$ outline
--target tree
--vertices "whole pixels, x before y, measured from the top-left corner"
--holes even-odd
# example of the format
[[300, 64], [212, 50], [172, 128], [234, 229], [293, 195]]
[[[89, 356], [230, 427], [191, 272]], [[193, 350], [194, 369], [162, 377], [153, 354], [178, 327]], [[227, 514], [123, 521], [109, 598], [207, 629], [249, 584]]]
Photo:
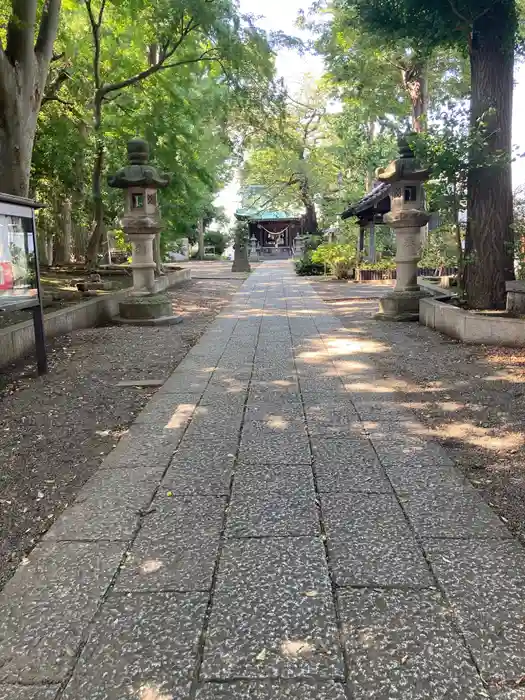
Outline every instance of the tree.
[[37, 0], [12, 0], [8, 14], [5, 42], [0, 40], [0, 191], [16, 195], [27, 196], [29, 191], [30, 167], [38, 115], [44, 94], [50, 64], [53, 58], [53, 45], [57, 34], [61, 1], [57, 0], [46, 0], [37, 23]]
[[458, 45], [468, 52], [471, 72], [471, 105], [470, 124], [472, 129], [482, 128], [486, 136], [482, 154], [472, 154], [476, 161], [486, 163], [470, 169], [468, 179], [468, 221], [466, 239], [465, 278], [467, 302], [474, 308], [499, 308], [505, 305], [505, 280], [513, 278], [513, 224], [511, 170], [511, 123], [513, 82], [514, 44], [517, 32], [517, 13], [515, 0], [461, 0], [457, 2], [437, 0], [342, 0], [357, 8], [359, 19], [368, 30], [377, 32], [394, 42], [409, 39], [426, 42], [429, 47]]
[[230, 71], [247, 72], [241, 63], [249, 62], [253, 71], [260, 73], [271, 72], [270, 52], [265, 35], [252, 25], [251, 21], [240, 16], [232, 0], [167, 0], [153, 4], [141, 1], [136, 3], [114, 3], [107, 0], [84, 0], [84, 4], [92, 49], [90, 74], [92, 115], [91, 128], [93, 132], [95, 154], [92, 177], [93, 227], [86, 254], [89, 264], [95, 264], [104, 232], [104, 207], [103, 176], [107, 148], [104, 124], [104, 116], [110, 104], [115, 103], [117, 108], [126, 109], [126, 94], [140, 92], [144, 82], [167, 70], [183, 71], [194, 67], [204, 79], [212, 73], [214, 63], [219, 65], [224, 76]]

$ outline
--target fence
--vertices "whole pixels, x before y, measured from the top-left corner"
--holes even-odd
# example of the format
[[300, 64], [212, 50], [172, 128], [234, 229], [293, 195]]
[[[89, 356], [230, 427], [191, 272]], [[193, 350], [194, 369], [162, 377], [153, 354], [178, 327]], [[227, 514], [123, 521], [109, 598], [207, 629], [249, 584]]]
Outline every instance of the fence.
[[[359, 269], [356, 272], [356, 280], [364, 281], [396, 280], [396, 269], [375, 270]], [[433, 276], [437, 277], [449, 275], [453, 275], [457, 273], [457, 268], [453, 267], [441, 267], [439, 268], [418, 268], [418, 276], [429, 277]]]

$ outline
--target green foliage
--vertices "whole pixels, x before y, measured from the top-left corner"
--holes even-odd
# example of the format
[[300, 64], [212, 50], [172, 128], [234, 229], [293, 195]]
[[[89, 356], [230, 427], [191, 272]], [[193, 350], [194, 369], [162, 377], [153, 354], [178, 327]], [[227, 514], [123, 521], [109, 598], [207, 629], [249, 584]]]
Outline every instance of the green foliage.
[[204, 242], [205, 246], [213, 246], [215, 249], [215, 255], [221, 256], [224, 252], [227, 246], [227, 241], [225, 237], [222, 233], [213, 231], [209, 231], [205, 233]]
[[362, 261], [364, 262], [359, 263], [358, 268], [361, 270], [371, 270], [384, 271], [389, 270], [396, 269], [396, 263], [394, 259], [390, 258], [382, 258], [379, 262], [373, 263]]
[[313, 262], [311, 252], [306, 252], [300, 259], [295, 261], [294, 263], [296, 274], [300, 276], [322, 276], [325, 272], [325, 268], [324, 264], [317, 262]]
[[319, 246], [312, 254], [312, 262], [322, 264], [328, 266], [337, 279], [347, 279], [356, 262], [356, 247], [347, 243], [326, 243]]

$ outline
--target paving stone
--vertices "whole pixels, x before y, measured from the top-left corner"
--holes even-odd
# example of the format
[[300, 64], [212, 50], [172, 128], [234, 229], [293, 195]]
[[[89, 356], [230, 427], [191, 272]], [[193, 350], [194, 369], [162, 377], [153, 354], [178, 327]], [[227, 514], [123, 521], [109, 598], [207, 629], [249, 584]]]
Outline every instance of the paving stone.
[[245, 417], [245, 422], [254, 421], [252, 420], [272, 423], [304, 421], [304, 411], [300, 399], [292, 402], [280, 402], [270, 403], [264, 402], [248, 404], [246, 408]]
[[413, 527], [420, 537], [432, 538], [510, 538], [511, 534], [492, 510], [482, 499], [478, 492], [471, 485], [444, 487], [422, 491], [398, 492], [399, 497]]
[[301, 392], [307, 394], [327, 397], [332, 397], [335, 399], [345, 396], [347, 392], [341, 379], [337, 376], [326, 375], [320, 367], [317, 377], [305, 376], [300, 376], [300, 382]]
[[390, 700], [436, 700], [440, 698], [450, 700], [479, 700], [489, 697], [462, 641], [453, 626], [453, 614], [443, 603], [439, 594], [432, 591], [365, 590], [340, 591], [339, 605], [347, 656], [350, 660], [348, 685], [351, 697], [360, 700], [382, 698]]
[[243, 404], [239, 403], [235, 403], [235, 405], [224, 410], [214, 405], [203, 404], [197, 408], [185, 435], [186, 441], [191, 440], [199, 441], [202, 440], [230, 440], [238, 438], [239, 432], [243, 418], [244, 408]]
[[104, 460], [101, 465], [102, 469], [140, 468], [157, 467], [166, 468], [170, 461], [181, 439], [182, 433], [179, 429], [171, 431], [161, 431], [156, 426], [134, 425], [127, 434], [123, 436], [116, 447]]
[[105, 604], [99, 616], [69, 684], [63, 696], [64, 700], [78, 700], [83, 697], [92, 700], [117, 700], [141, 698], [173, 698], [185, 700], [189, 697], [188, 689], [196, 659], [199, 638], [203, 624], [208, 594], [190, 594], [158, 593], [121, 596], [113, 595]]
[[99, 470], [81, 490], [74, 504], [68, 507], [47, 533], [46, 539], [67, 540], [129, 540], [135, 533], [141, 515], [148, 506], [163, 476], [163, 468], [150, 468], [148, 469], [127, 469]]
[[315, 676], [321, 679], [342, 679], [343, 667], [339, 646], [334, 606], [322, 543], [318, 538], [278, 538], [270, 539], [227, 540], [222, 554], [201, 672], [203, 680], [246, 678], [288, 678], [300, 676]]
[[356, 433], [351, 427], [354, 422], [358, 420], [358, 416], [354, 407], [350, 401], [341, 401], [333, 399], [313, 402], [305, 401], [305, 412], [309, 433], [314, 436], [330, 436], [334, 435], [340, 437], [349, 436]]
[[307, 433], [294, 433], [283, 435], [250, 432], [246, 433], [242, 432], [239, 453], [239, 461], [246, 463], [282, 464], [287, 463], [292, 464], [311, 463], [311, 456]]
[[265, 389], [261, 390], [256, 387], [248, 393], [247, 410], [255, 407], [261, 410], [265, 408], [273, 409], [279, 407], [283, 410], [293, 410], [300, 411], [303, 416], [301, 394], [297, 391], [275, 391], [275, 387], [271, 391]]
[[32, 686], [10, 685], [4, 686], [0, 685], [0, 700], [54, 700], [56, 697], [60, 686]]
[[346, 700], [343, 684], [329, 681], [323, 682], [302, 680], [294, 681], [267, 680], [254, 682], [238, 681], [227, 683], [208, 683], [199, 689], [196, 696], [196, 700], [279, 700], [287, 698], [298, 700]]
[[296, 536], [319, 535], [319, 517], [316, 507], [315, 496], [313, 492], [309, 493], [304, 490], [298, 494], [281, 494], [273, 492], [267, 494], [260, 489], [259, 493], [251, 493], [239, 495], [238, 490], [234, 495], [231, 503], [226, 532], [227, 537], [235, 538], [244, 537]]
[[0, 683], [54, 683], [62, 681], [75, 663], [75, 654], [83, 635], [118, 567], [124, 551], [124, 545], [117, 543], [48, 542], [40, 545], [33, 551], [27, 565], [19, 567], [12, 579], [7, 583], [0, 597]]
[[359, 394], [350, 393], [350, 396], [360, 416], [361, 420], [365, 421], [386, 422], [403, 422], [407, 421], [417, 424], [416, 416], [412, 411], [394, 400], [377, 400], [363, 399]]
[[177, 450], [172, 460], [163, 482], [163, 486], [177, 495], [228, 495], [234, 465], [237, 446], [236, 441], [218, 441], [211, 440], [204, 442], [188, 442]]
[[348, 492], [352, 491], [373, 492], [391, 492], [390, 485], [370, 443], [366, 438], [358, 439], [327, 439], [312, 437], [312, 446], [315, 472], [317, 479], [318, 488], [320, 492]]
[[251, 494], [255, 495], [272, 493], [291, 496], [302, 492], [314, 494], [314, 484], [311, 466], [307, 464], [247, 464], [239, 461], [236, 471], [233, 488], [233, 497]]
[[190, 367], [183, 369], [179, 368], [164, 384], [161, 390], [162, 395], [167, 395], [172, 394], [176, 396], [179, 394], [188, 394], [201, 395], [207, 387], [208, 383], [212, 376], [215, 369], [215, 361], [207, 363], [205, 358], [201, 358]]
[[152, 505], [151, 513], [146, 519], [120, 571], [116, 586], [116, 591], [154, 591], [167, 590], [188, 592], [210, 590], [224, 516], [225, 499], [218, 497], [180, 497], [168, 496], [168, 492], [163, 488]]
[[425, 542], [425, 549], [432, 568], [456, 613], [460, 627], [483, 676], [494, 681], [522, 678], [525, 665], [525, 599], [523, 595], [525, 588], [525, 551], [516, 541], [484, 540], [457, 541], [449, 540], [438, 542]]
[[394, 433], [382, 430], [370, 431], [370, 438], [376, 450], [381, 463], [386, 467], [408, 465], [412, 465], [416, 467], [454, 465], [445, 451], [438, 443], [402, 432]]
[[238, 399], [241, 403], [245, 402], [248, 391], [251, 374], [251, 369], [248, 371], [242, 371], [232, 373], [228, 376], [222, 373], [211, 380], [203, 396], [203, 400], [212, 400], [217, 397], [226, 398], [233, 400]]
[[243, 426], [242, 433], [243, 440], [249, 441], [250, 439], [259, 440], [274, 436], [288, 437], [293, 440], [303, 438], [308, 439], [306, 428], [306, 423], [304, 418], [296, 419], [288, 419], [276, 416], [265, 420], [257, 420], [245, 419]]
[[424, 557], [395, 498], [387, 494], [349, 494], [322, 494], [322, 515], [327, 534], [329, 555], [337, 586], [392, 586], [425, 587], [433, 585]]
[[201, 395], [191, 394], [172, 394], [168, 393], [158, 394], [150, 401], [136, 419], [135, 425], [147, 424], [156, 426], [159, 431], [173, 431], [178, 430], [182, 437], [184, 430], [191, 419], [199, 401]]

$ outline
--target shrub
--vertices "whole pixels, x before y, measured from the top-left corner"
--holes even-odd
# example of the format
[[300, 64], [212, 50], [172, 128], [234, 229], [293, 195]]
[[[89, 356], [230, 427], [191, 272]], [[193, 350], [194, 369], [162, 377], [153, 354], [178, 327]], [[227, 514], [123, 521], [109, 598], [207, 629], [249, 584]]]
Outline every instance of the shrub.
[[347, 279], [350, 275], [351, 271], [355, 265], [356, 257], [356, 252], [353, 244], [337, 243], [326, 243], [319, 246], [316, 250], [312, 252], [312, 262], [329, 266], [333, 274], [339, 279]]
[[205, 233], [204, 242], [205, 246], [213, 246], [215, 249], [215, 254], [221, 256], [224, 252], [227, 246], [227, 241], [225, 237], [222, 233], [214, 231], [209, 231]]
[[319, 263], [314, 263], [311, 258], [311, 253], [307, 251], [300, 259], [295, 261], [295, 266], [296, 274], [300, 276], [318, 276], [324, 274], [324, 265]]
[[385, 258], [376, 263], [364, 262], [358, 265], [360, 270], [373, 270], [382, 271], [394, 269], [396, 268], [396, 263], [395, 259], [391, 258]]

